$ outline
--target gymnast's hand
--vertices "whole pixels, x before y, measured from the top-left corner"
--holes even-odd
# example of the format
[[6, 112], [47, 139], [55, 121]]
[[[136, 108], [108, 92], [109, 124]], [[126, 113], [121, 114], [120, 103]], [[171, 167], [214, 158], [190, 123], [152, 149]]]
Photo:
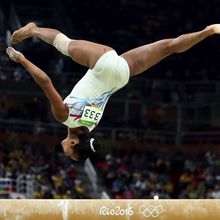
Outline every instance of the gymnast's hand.
[[20, 59], [23, 58], [24, 58], [24, 56], [21, 52], [17, 51], [12, 47], [8, 47], [6, 50], [6, 52], [11, 60], [17, 63], [19, 63]]

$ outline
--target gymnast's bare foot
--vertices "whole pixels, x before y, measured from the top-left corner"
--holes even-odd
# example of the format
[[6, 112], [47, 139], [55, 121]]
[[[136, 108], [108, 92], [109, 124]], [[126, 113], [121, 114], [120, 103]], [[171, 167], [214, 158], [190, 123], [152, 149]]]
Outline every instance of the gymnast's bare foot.
[[211, 31], [215, 34], [220, 34], [220, 24], [215, 24], [207, 26], [207, 29], [213, 30]]
[[32, 29], [36, 27], [36, 24], [31, 22], [32, 23], [29, 23], [25, 26], [16, 31], [12, 34], [11, 40], [12, 44], [17, 44], [19, 43], [30, 36]]

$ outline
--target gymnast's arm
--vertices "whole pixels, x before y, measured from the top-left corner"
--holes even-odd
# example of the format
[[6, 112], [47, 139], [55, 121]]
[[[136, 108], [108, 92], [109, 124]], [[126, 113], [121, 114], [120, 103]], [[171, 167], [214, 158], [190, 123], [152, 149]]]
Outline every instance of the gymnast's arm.
[[65, 121], [68, 117], [68, 107], [64, 104], [62, 99], [54, 87], [50, 79], [45, 72], [32, 63], [27, 59], [25, 58], [23, 54], [17, 51], [11, 47], [10, 47], [6, 49], [6, 53], [9, 55], [10, 59], [14, 61], [15, 62], [20, 63], [29, 73], [35, 81], [42, 89], [47, 97], [51, 105], [51, 109], [54, 116], [57, 121], [61, 122]]

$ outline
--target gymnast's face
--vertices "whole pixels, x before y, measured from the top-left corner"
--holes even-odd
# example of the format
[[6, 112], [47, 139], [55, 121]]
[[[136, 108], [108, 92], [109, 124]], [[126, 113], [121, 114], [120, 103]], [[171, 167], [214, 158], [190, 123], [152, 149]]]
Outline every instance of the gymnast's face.
[[73, 137], [75, 138], [71, 137], [72, 138], [68, 137], [62, 141], [61, 144], [64, 152], [66, 156], [70, 157], [72, 160], [76, 160], [77, 162], [77, 158], [75, 154], [74, 153], [74, 146], [79, 143], [79, 141], [78, 137]]

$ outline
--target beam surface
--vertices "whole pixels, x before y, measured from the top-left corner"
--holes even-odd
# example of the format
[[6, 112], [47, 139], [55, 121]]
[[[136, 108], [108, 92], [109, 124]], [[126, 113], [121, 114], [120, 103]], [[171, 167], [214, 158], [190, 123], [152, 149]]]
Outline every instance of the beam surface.
[[80, 219], [84, 220], [115, 219], [137, 220], [141, 219], [175, 220], [215, 220], [220, 219], [220, 200], [0, 200], [0, 220], [76, 220]]

